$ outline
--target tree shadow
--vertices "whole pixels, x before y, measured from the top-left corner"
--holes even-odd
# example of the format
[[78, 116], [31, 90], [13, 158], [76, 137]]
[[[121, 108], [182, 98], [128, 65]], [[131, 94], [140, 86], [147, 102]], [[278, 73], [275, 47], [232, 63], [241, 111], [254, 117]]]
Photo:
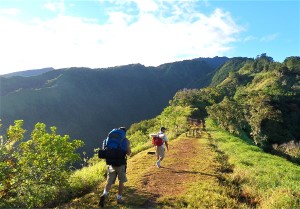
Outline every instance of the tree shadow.
[[162, 169], [170, 170], [170, 172], [180, 174], [197, 174], [209, 176], [218, 178], [217, 177], [219, 176], [215, 174], [211, 174], [197, 171], [181, 170], [176, 169], [163, 166], [159, 167]]
[[[146, 192], [135, 188], [136, 187], [130, 186], [126, 186], [124, 187], [123, 196], [124, 203], [120, 205], [117, 204], [116, 199], [117, 190], [117, 186], [115, 186], [111, 189], [109, 197], [106, 199], [104, 208], [134, 208], [149, 209], [153, 209], [157, 208], [158, 203], [157, 205], [156, 201], [160, 196], [159, 194], [155, 194], [150, 192]], [[99, 199], [100, 201], [100, 196]]]

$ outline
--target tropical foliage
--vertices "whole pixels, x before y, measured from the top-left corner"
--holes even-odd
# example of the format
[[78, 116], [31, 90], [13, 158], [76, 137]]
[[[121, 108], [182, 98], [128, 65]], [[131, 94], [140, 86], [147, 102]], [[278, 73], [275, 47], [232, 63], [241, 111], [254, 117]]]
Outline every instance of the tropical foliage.
[[[231, 157], [230, 162], [236, 166], [234, 173], [225, 180], [233, 184], [236, 182], [245, 188], [238, 188], [249, 199], [261, 198], [262, 207], [278, 206], [279, 208], [299, 206], [299, 199], [292, 197], [300, 194], [293, 182], [299, 181], [299, 169], [295, 169], [295, 164], [289, 163], [279, 158], [263, 153], [261, 148], [266, 151], [283, 156], [296, 163], [300, 163], [300, 150], [299, 146], [300, 132], [300, 57], [289, 57], [282, 63], [275, 62], [264, 53], [254, 59], [244, 58], [235, 58], [224, 64], [211, 78], [212, 82], [209, 87], [199, 89], [195, 88], [190, 89], [186, 88], [176, 92], [173, 98], [158, 116], [131, 125], [127, 135], [131, 142], [133, 154], [152, 146], [149, 134], [158, 132], [162, 125], [168, 128], [168, 136], [170, 141], [188, 130], [188, 117], [205, 120], [209, 116], [209, 128], [214, 131], [214, 145], [219, 146], [217, 152], [225, 152]], [[81, 140], [71, 140], [68, 135], [61, 136], [57, 132], [57, 128], [53, 126], [48, 129], [44, 123], [36, 123], [30, 134], [25, 132], [23, 120], [16, 120], [0, 135], [0, 207], [51, 207], [89, 191], [96, 186], [99, 182], [104, 180], [105, 164], [95, 156], [88, 160], [84, 158], [84, 163], [89, 165], [81, 169], [74, 171], [72, 165], [81, 160], [78, 150], [84, 145]], [[49, 73], [46, 81], [48, 88], [42, 88], [52, 95], [58, 102], [62, 97], [53, 90], [58, 85], [62, 85], [65, 90], [70, 91], [77, 90], [83, 95], [88, 91], [88, 84], [76, 76], [72, 78], [83, 88], [78, 90], [73, 82], [68, 80], [61, 81], [62, 74], [52, 79]], [[112, 97], [112, 102], [118, 102], [124, 92], [130, 92], [129, 87], [124, 87], [122, 91]], [[169, 78], [168, 71], [179, 72], [173, 65], [164, 65], [165, 73], [162, 77]], [[94, 99], [87, 101], [86, 111], [86, 118], [95, 113], [91, 109]], [[274, 180], [265, 174], [271, 172], [278, 163], [282, 166], [283, 170], [275, 169], [278, 174], [272, 174]], [[22, 91], [22, 101], [31, 101], [23, 99], [32, 97], [29, 86], [26, 91]], [[71, 107], [70, 114], [76, 118], [74, 121], [82, 120]], [[76, 107], [76, 102], [70, 95], [66, 98]], [[36, 78], [31, 78], [39, 85], [44, 85], [45, 81], [41, 82]], [[180, 76], [172, 75], [180, 83], [184, 83]], [[72, 88], [66, 88], [65, 82], [73, 83]], [[225, 132], [216, 129], [211, 119]], [[127, 98], [137, 101], [136, 95], [132, 95]], [[14, 97], [8, 97], [12, 103], [16, 101]], [[41, 94], [40, 89], [35, 89], [34, 93]], [[258, 156], [254, 159], [250, 159], [250, 155], [255, 156], [255, 152]], [[288, 180], [280, 179], [285, 173]], [[64, 125], [68, 127], [73, 126], [73, 122]], [[133, 109], [141, 108], [133, 103]], [[99, 147], [100, 143], [90, 148], [94, 149]], [[184, 72], [181, 76], [188, 77], [188, 73]], [[15, 89], [13, 95], [18, 94], [19, 90]], [[156, 100], [151, 100], [151, 104], [155, 105]], [[110, 126], [112, 122], [107, 122], [106, 126]], [[139, 65], [136, 73], [141, 70]], [[25, 81], [23, 88], [27, 89]], [[76, 73], [71, 69], [70, 74]], [[194, 84], [194, 79], [189, 85]], [[93, 81], [100, 79], [95, 77]], [[95, 117], [92, 121], [96, 123]], [[97, 86], [97, 82], [92, 83]], [[169, 85], [165, 83], [163, 87]]]
[[68, 181], [69, 177], [72, 172], [72, 164], [80, 159], [80, 155], [75, 151], [84, 144], [81, 140], [76, 140], [70, 141], [69, 135], [61, 136], [56, 134], [56, 127], [50, 127], [50, 133], [46, 129], [46, 125], [42, 123], [37, 123], [31, 134], [31, 138], [25, 142], [22, 142], [25, 131], [22, 127], [23, 121], [19, 120], [14, 122], [16, 124], [9, 126], [5, 136], [0, 136], [1, 140], [0, 149], [0, 195], [1, 199], [0, 203], [0, 207], [33, 207], [50, 206], [62, 195], [67, 195], [67, 191], [69, 186]]
[[[264, 54], [252, 59], [237, 58], [229, 61], [216, 73], [211, 87], [199, 89], [187, 89], [177, 92], [171, 103], [172, 103], [197, 109], [193, 112], [193, 116], [203, 118], [209, 116], [215, 120], [223, 129], [236, 134], [246, 133], [252, 139], [255, 144], [260, 146], [266, 150], [275, 153], [274, 147], [281, 147], [275, 152], [281, 151], [283, 156], [289, 152], [288, 144], [293, 148], [293, 154], [300, 137], [300, 129], [298, 125], [300, 121], [300, 76], [299, 71], [300, 57], [289, 57], [282, 63], [274, 62], [272, 58]], [[294, 142], [292, 146], [290, 142]], [[283, 146], [279, 145], [286, 144]]]
[[138, 123], [133, 124], [128, 131], [127, 135], [131, 142], [133, 149], [133, 153], [136, 153], [146, 148], [152, 147], [151, 141], [150, 134], [159, 132], [161, 126], [167, 127], [168, 131], [167, 135], [169, 139], [173, 139], [182, 133], [186, 132], [188, 128], [187, 117], [191, 116], [193, 110], [189, 107], [176, 106], [172, 105], [165, 108], [162, 113], [155, 118], [148, 120], [142, 121]]

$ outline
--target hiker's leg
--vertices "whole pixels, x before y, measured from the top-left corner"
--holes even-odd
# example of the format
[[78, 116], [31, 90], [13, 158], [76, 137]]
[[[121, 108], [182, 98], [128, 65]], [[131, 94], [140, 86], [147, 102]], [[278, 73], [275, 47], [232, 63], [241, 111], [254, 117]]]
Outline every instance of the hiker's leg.
[[117, 175], [117, 173], [114, 167], [112, 166], [108, 166], [107, 178], [107, 182], [105, 187], [104, 190], [104, 194], [107, 195], [111, 187], [111, 185], [115, 183]]
[[108, 197], [109, 193], [112, 183], [111, 182], [111, 178], [110, 180], [108, 176], [107, 181], [107, 182], [104, 189], [103, 193], [100, 197], [99, 205], [100, 207], [104, 207], [105, 203], [105, 199]]
[[103, 195], [106, 195], [106, 197], [109, 193], [111, 186], [111, 184], [107, 182], [105, 186], [103, 191]]
[[122, 199], [122, 195], [124, 187], [124, 182], [127, 182], [126, 171], [126, 165], [122, 165], [120, 166], [115, 170], [117, 170], [119, 182], [118, 193], [117, 199], [118, 203], [122, 203], [123, 202]]
[[160, 160], [161, 162], [164, 158], [165, 157], [164, 150], [163, 149], [160, 156]]
[[158, 160], [162, 161], [164, 158], [164, 147], [163, 146], [159, 146], [158, 149], [158, 156], [159, 156]]
[[155, 150], [157, 158], [158, 161], [160, 158], [160, 154], [158, 148], [158, 146], [155, 146]]
[[111, 185], [108, 180], [107, 182], [102, 195], [100, 197], [99, 206], [103, 208], [105, 204], [105, 200], [108, 196], [110, 188], [111, 188]]
[[122, 196], [123, 191], [124, 187], [124, 183], [120, 181], [119, 180], [118, 194], [120, 196]]
[[107, 183], [104, 190], [104, 194], [108, 194], [110, 190], [112, 184], [107, 182]]
[[127, 182], [126, 169], [126, 165], [122, 165], [118, 167], [115, 167], [118, 177], [119, 182], [123, 182], [121, 183]]

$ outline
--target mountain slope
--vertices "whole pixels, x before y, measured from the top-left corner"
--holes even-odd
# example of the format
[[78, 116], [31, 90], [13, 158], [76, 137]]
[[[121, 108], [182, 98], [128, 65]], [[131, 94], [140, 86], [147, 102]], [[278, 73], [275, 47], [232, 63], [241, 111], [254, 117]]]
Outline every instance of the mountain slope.
[[[232, 58], [216, 71], [212, 79], [212, 83], [209, 87], [196, 90], [188, 90], [177, 92], [172, 102], [175, 104], [190, 106], [198, 110], [194, 113], [193, 117], [204, 117], [209, 116], [216, 120], [221, 127], [232, 133], [238, 134], [245, 133], [258, 145], [264, 148], [265, 151], [272, 151], [273, 147], [282, 146], [278, 149], [290, 152], [289, 149], [297, 149], [300, 138], [300, 118], [300, 57], [287, 57], [283, 63], [273, 62], [272, 58], [263, 54], [255, 59], [241, 58]], [[291, 152], [290, 158], [297, 158], [298, 154]]]
[[22, 71], [18, 72], [10, 73], [2, 75], [0, 75], [0, 77], [7, 77], [5, 78], [16, 76], [28, 77], [33, 76], [39, 75], [45, 73], [49, 71], [55, 70], [56, 69], [49, 67], [51, 68], [46, 68], [31, 70]]
[[236, 72], [242, 68], [248, 60], [249, 61], [254, 60], [249, 58], [236, 57], [231, 59], [227, 62], [219, 69], [218, 68], [212, 79], [211, 86], [215, 86], [222, 82], [222, 81], [228, 77], [229, 73], [234, 72]]
[[[207, 78], [208, 74], [216, 70], [212, 65], [200, 59], [171, 63], [166, 64], [156, 67], [148, 67], [138, 64], [101, 69], [75, 68], [60, 69], [48, 72], [37, 76], [27, 77], [14, 77], [6, 78], [0, 77], [0, 115], [5, 129], [17, 119], [23, 119], [25, 122], [24, 127], [28, 130], [27, 135], [37, 122], [42, 122], [49, 126], [56, 126], [59, 134], [68, 134], [72, 138], [84, 140], [86, 145], [83, 149], [89, 156], [93, 156], [93, 149], [99, 146], [101, 141], [106, 135], [110, 129], [120, 126], [125, 126], [129, 127], [132, 123], [151, 118], [159, 114], [172, 98], [176, 91], [187, 87], [198, 88], [206, 85], [198, 82], [198, 80]], [[214, 66], [218, 66], [227, 59], [212, 58], [211, 63], [215, 59], [219, 62]]]

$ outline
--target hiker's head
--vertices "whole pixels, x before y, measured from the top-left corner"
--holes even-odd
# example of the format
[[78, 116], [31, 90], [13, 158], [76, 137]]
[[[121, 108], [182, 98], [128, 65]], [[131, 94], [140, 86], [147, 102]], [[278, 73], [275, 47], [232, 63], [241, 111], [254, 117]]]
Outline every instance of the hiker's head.
[[119, 129], [123, 130], [126, 134], [126, 130], [127, 131], [125, 127], [119, 127]]
[[167, 129], [165, 127], [161, 127], [160, 131], [161, 129], [161, 132], [165, 132]]

